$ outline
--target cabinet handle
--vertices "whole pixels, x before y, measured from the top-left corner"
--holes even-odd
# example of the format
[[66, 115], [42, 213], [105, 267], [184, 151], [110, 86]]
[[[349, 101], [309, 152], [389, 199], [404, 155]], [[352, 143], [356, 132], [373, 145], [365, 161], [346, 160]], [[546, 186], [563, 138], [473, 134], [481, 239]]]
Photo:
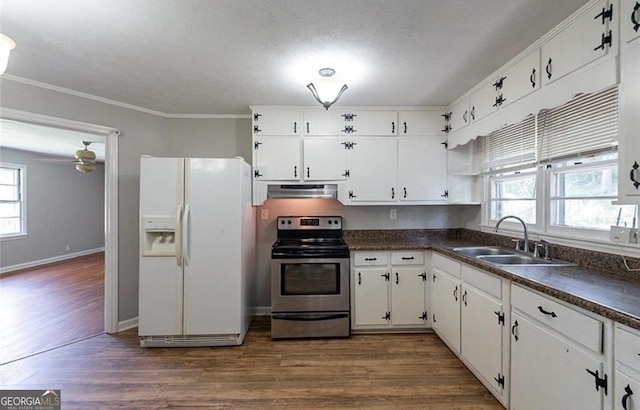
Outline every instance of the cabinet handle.
[[399, 284], [399, 274], [397, 271], [395, 274], [396, 278], [395, 283], [398, 284]]
[[294, 134], [297, 134], [297, 122], [294, 122], [293, 125], [293, 130]]
[[458, 286], [456, 286], [453, 292], [454, 299], [457, 301], [458, 301], [458, 297], [457, 294], [458, 290]]
[[470, 112], [471, 118], [473, 120], [475, 120], [475, 106], [472, 106], [472, 108]]
[[358, 285], [361, 285], [361, 274], [362, 273], [358, 272]]
[[310, 167], [307, 167], [307, 178], [311, 177], [310, 176]]
[[432, 315], [432, 321], [433, 323], [437, 323], [436, 317], [434, 312]]
[[395, 199], [395, 190], [392, 186], [391, 191], [391, 199]]
[[637, 33], [640, 28], [640, 23], [637, 18], [636, 15], [638, 14], [638, 10], [640, 10], [640, 2], [636, 2], [631, 13], [630, 17], [631, 21], [634, 25], [633, 29], [634, 29]]
[[373, 258], [366, 258], [363, 260], [368, 261], [375, 261], [378, 259], [375, 257]]
[[407, 190], [405, 186], [403, 189], [403, 197], [406, 198], [407, 198]]
[[412, 260], [416, 259], [412, 256], [410, 257], [403, 257], [400, 259], [405, 260]]
[[634, 163], [631, 170], [630, 171], [630, 179], [633, 183], [633, 184], [636, 190], [640, 187], [640, 181], [636, 178], [636, 174], [640, 166], [637, 161], [634, 161]]
[[531, 84], [532, 88], [535, 88], [536, 84], [536, 70], [537, 69], [533, 68], [529, 79], [530, 79]]
[[625, 394], [622, 399], [621, 403], [624, 410], [629, 410], [627, 406], [628, 399], [633, 395], [633, 392], [629, 384], [624, 388]]
[[297, 177], [297, 166], [294, 166], [294, 177], [298, 178]]
[[464, 122], [467, 123], [468, 112], [466, 109], [465, 112], [464, 112], [462, 117], [463, 117]]
[[556, 318], [557, 316], [557, 314], [555, 312], [551, 311], [547, 311], [541, 306], [539, 306], [537, 307], [540, 312], [546, 315], [548, 315], [552, 317], [552, 318]]
[[403, 123], [404, 129], [404, 134], [408, 133], [407, 132], [407, 123], [405, 122]]
[[511, 332], [514, 337], [515, 341], [517, 342], [519, 337], [518, 336], [516, 331], [519, 325], [517, 319], [511, 329]]
[[467, 291], [465, 290], [462, 296], [462, 300], [465, 306], [467, 306]]
[[549, 58], [548, 62], [546, 66], [545, 70], [547, 74], [548, 79], [551, 79], [552, 75], [552, 58]]
[[392, 125], [392, 129], [391, 133], [394, 134], [395, 134], [395, 122], [392, 122], [391, 125]]

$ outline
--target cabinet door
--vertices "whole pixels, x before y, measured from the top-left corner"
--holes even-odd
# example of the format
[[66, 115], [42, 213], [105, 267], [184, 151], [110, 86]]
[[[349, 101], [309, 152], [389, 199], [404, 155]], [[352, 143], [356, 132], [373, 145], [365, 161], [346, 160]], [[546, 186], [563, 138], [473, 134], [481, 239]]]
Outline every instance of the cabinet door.
[[345, 123], [345, 125], [354, 127], [351, 133], [352, 135], [373, 136], [390, 136], [397, 135], [398, 131], [397, 112], [393, 111], [358, 111], [347, 114], [352, 114], [352, 120], [347, 120], [351, 117], [347, 116]]
[[501, 92], [504, 100], [501, 106], [505, 106], [514, 102], [540, 88], [540, 50], [536, 49], [505, 72]]
[[640, 410], [640, 380], [636, 380], [619, 371], [616, 371], [614, 385], [614, 410]]
[[303, 113], [304, 121], [303, 131], [305, 135], [316, 136], [334, 136], [345, 135], [345, 116], [338, 111], [328, 110], [324, 110], [320, 111], [306, 111]]
[[398, 184], [400, 201], [445, 201], [444, 193], [447, 188], [447, 158], [446, 149], [443, 144], [444, 139], [440, 137], [409, 137], [398, 139]]
[[607, 23], [602, 24], [602, 18], [595, 18], [607, 4], [606, 0], [601, 0], [592, 9], [543, 45], [541, 51], [541, 63], [544, 67], [543, 78], [543, 84], [547, 84], [559, 79], [573, 71], [594, 60], [605, 55], [608, 51], [609, 46], [599, 47], [602, 43], [602, 36], [608, 34]]
[[345, 147], [345, 139], [334, 137], [324, 137], [320, 138], [305, 138], [303, 142], [303, 156], [304, 160], [303, 175], [304, 180], [308, 181], [331, 180], [342, 180], [346, 179], [347, 162], [347, 151]]
[[301, 135], [301, 113], [297, 110], [286, 110], [267, 109], [263, 110], [258, 110], [253, 112], [253, 136], [284, 136]]
[[632, 0], [621, 0], [620, 5], [620, 12], [621, 42], [626, 43], [630, 42], [640, 37], [640, 1]]
[[619, 157], [619, 164], [618, 191], [620, 200], [633, 203], [640, 203], [640, 114], [640, 66], [640, 40], [625, 48], [621, 56], [622, 91], [620, 95], [620, 128], [618, 153]]
[[455, 132], [468, 125], [470, 121], [469, 104], [469, 98], [464, 98], [463, 100], [454, 105], [450, 107], [450, 119], [449, 123], [450, 127], [450, 132]]
[[589, 369], [595, 373], [596, 369], [601, 378], [603, 374], [603, 362], [587, 354], [564, 339], [534, 323], [514, 312], [512, 316], [512, 333], [518, 337], [511, 337], [511, 410], [564, 410], [568, 409], [595, 410], [603, 409], [603, 389], [596, 391], [594, 377], [585, 370]]
[[499, 315], [503, 314], [502, 302], [483, 293], [466, 284], [462, 286], [461, 353], [469, 362], [496, 390], [500, 391], [503, 387], [495, 380], [505, 375], [502, 362], [503, 342], [503, 324], [499, 322]]
[[445, 123], [443, 116], [445, 112], [435, 111], [403, 111], [399, 113], [399, 135], [404, 136], [431, 136], [444, 135], [444, 131], [443, 131]]
[[390, 201], [396, 201], [398, 197], [397, 188], [397, 138], [353, 138], [354, 147], [348, 153], [348, 162], [350, 174], [349, 181], [349, 189], [353, 197], [351, 201], [355, 202]]
[[355, 306], [354, 311], [354, 326], [379, 325], [387, 325], [386, 313], [388, 312], [388, 283], [387, 279], [388, 271], [385, 266], [380, 268], [358, 268], [354, 269], [354, 302]]
[[254, 137], [254, 175], [257, 180], [293, 180], [297, 181], [301, 179], [300, 154], [300, 137]]
[[441, 338], [445, 339], [454, 350], [456, 352], [460, 352], [460, 281], [453, 277], [436, 269], [432, 275], [433, 284], [431, 297], [432, 305], [432, 324], [433, 328]]
[[498, 93], [496, 90], [496, 85], [494, 81], [486, 84], [472, 94], [469, 99], [470, 111], [469, 118], [471, 122], [477, 121], [492, 113], [497, 112], [499, 104], [497, 101]]
[[423, 279], [424, 267], [392, 267], [391, 288], [391, 322], [393, 326], [416, 325], [421, 325], [425, 324], [425, 319], [423, 315], [425, 311], [425, 283]]

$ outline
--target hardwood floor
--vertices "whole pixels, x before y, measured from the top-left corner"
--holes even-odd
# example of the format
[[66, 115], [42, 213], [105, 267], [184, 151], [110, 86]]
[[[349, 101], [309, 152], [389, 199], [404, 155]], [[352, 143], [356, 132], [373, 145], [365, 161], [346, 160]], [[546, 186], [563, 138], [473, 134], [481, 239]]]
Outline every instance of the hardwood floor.
[[11, 273], [0, 276], [0, 364], [101, 333], [104, 329], [104, 253], [98, 253], [49, 265]]
[[238, 347], [194, 348], [139, 348], [136, 328], [113, 336], [104, 334], [15, 362], [0, 366], [0, 387], [8, 389], [61, 389], [63, 409], [137, 409], [202, 408], [212, 409], [313, 408], [361, 408], [374, 409], [393, 408], [483, 410], [503, 408], [434, 334], [380, 335], [358, 335], [347, 339], [271, 340], [268, 317], [256, 319], [243, 345]]

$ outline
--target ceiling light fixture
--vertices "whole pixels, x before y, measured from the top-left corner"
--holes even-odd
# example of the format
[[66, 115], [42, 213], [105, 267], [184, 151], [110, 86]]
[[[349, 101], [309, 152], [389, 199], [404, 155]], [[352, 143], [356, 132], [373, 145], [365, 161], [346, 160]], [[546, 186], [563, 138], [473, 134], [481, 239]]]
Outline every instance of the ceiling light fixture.
[[4, 73], [7, 67], [10, 51], [16, 47], [16, 43], [12, 39], [5, 35], [0, 32], [0, 75]]
[[319, 70], [321, 78], [315, 81], [315, 85], [313, 82], [308, 84], [307, 87], [312, 93], [315, 98], [326, 110], [337, 101], [348, 87], [343, 82], [331, 77], [335, 74], [335, 70], [331, 68], [323, 68]]

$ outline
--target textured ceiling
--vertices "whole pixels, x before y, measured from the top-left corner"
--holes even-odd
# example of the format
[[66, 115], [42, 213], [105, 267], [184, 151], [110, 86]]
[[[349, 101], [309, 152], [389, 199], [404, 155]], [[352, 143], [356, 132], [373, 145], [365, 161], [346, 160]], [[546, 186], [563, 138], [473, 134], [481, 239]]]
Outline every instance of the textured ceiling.
[[246, 114], [250, 105], [311, 105], [315, 103], [305, 85], [316, 77], [318, 68], [332, 66], [350, 87], [339, 103], [343, 105], [447, 105], [513, 57], [584, 4], [586, 0], [170, 0], [2, 0], [0, 7], [0, 30], [18, 42], [7, 69], [8, 75], [42, 82], [170, 114]]

